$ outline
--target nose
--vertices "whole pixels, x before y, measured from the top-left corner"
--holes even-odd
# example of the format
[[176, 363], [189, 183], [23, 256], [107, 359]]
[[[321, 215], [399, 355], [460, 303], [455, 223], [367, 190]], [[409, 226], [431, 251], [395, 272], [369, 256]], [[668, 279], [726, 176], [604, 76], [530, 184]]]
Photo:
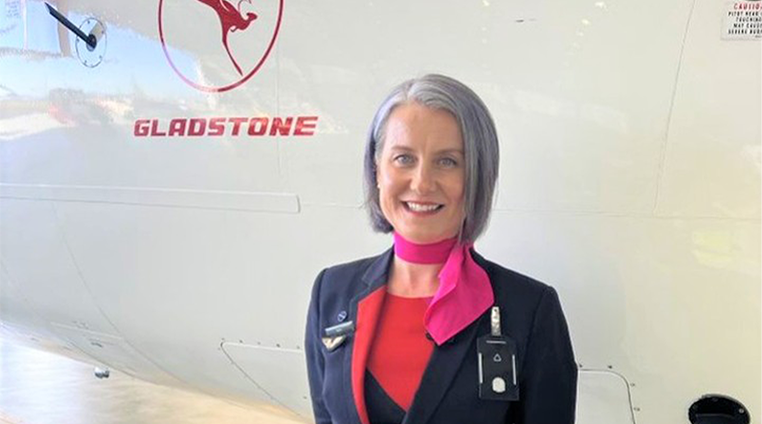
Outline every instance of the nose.
[[433, 171], [430, 166], [421, 163], [416, 169], [412, 178], [411, 185], [411, 189], [415, 192], [421, 194], [427, 194], [433, 192], [436, 187], [436, 179]]

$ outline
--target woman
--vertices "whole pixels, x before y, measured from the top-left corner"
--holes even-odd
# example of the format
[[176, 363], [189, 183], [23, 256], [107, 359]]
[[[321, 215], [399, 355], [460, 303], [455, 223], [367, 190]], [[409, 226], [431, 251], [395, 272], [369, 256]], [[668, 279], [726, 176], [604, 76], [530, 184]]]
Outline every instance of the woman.
[[313, 289], [306, 331], [306, 353], [314, 414], [318, 424], [461, 423], [569, 424], [574, 423], [577, 371], [566, 323], [555, 290], [547, 285], [488, 261], [473, 251], [473, 243], [487, 226], [498, 170], [498, 141], [491, 115], [476, 94], [458, 81], [441, 75], [428, 75], [407, 81], [395, 88], [378, 109], [368, 138], [365, 155], [365, 183], [368, 209], [374, 230], [394, 235], [394, 246], [382, 255], [324, 269], [318, 276]]

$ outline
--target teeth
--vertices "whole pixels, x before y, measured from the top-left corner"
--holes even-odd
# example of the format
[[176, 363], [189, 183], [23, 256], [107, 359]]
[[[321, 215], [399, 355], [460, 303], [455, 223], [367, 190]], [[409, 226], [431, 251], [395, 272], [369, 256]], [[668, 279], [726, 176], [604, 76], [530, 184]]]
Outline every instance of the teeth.
[[409, 202], [405, 202], [411, 210], [419, 212], [427, 212], [432, 211], [438, 209], [440, 205], [426, 205]]

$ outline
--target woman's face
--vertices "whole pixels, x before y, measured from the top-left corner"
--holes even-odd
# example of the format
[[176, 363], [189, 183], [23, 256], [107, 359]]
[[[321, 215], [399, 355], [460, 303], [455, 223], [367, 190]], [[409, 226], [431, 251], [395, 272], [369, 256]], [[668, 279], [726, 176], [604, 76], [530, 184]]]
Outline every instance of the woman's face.
[[465, 176], [463, 140], [456, 119], [448, 112], [423, 106], [416, 103], [407, 103], [395, 107], [386, 122], [384, 147], [376, 167], [382, 213], [396, 231], [409, 241], [421, 244], [432, 243], [457, 236], [464, 218], [464, 186]]

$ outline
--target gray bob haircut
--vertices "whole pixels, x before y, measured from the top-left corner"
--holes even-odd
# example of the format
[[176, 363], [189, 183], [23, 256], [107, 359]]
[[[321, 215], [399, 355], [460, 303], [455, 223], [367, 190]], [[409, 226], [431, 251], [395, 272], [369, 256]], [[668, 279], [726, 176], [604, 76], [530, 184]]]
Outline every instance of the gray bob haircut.
[[486, 106], [474, 91], [455, 79], [437, 74], [429, 74], [418, 78], [410, 79], [395, 87], [379, 107], [373, 119], [367, 140], [364, 159], [364, 176], [365, 204], [369, 213], [372, 227], [377, 232], [389, 233], [394, 229], [384, 216], [380, 206], [379, 191], [376, 178], [376, 166], [383, 150], [386, 123], [390, 114], [396, 106], [408, 103], [416, 103], [433, 109], [446, 110], [457, 119], [464, 145], [465, 169], [465, 181], [464, 198], [465, 220], [461, 227], [459, 238], [462, 242], [475, 241], [483, 232], [489, 219], [499, 167], [499, 145], [494, 122]]

